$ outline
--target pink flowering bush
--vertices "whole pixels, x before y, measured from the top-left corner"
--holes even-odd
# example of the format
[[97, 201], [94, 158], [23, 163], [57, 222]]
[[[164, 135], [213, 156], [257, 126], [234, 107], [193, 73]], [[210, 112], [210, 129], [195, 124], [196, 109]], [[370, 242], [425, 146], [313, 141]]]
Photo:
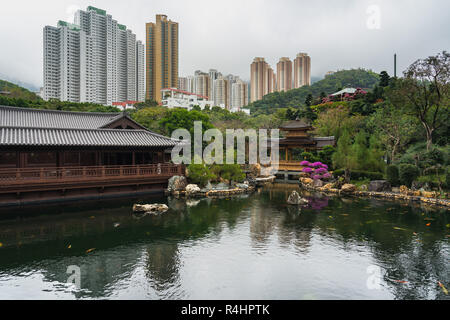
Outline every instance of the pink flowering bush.
[[315, 180], [324, 179], [329, 179], [333, 176], [328, 172], [328, 167], [327, 165], [320, 162], [311, 163], [307, 161], [303, 161], [299, 164], [304, 167], [302, 170], [303, 173], [305, 173], [309, 174], [311, 178]]

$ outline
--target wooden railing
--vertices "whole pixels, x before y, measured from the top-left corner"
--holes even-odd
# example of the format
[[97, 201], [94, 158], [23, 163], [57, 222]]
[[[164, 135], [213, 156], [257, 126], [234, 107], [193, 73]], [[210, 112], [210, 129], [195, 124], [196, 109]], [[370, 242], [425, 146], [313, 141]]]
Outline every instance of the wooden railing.
[[170, 164], [156, 164], [154, 165], [118, 166], [75, 167], [39, 168], [0, 169], [0, 185], [21, 184], [39, 182], [62, 182], [81, 181], [122, 179], [141, 178], [164, 177], [170, 177], [176, 175], [184, 175], [184, 169], [182, 166]]

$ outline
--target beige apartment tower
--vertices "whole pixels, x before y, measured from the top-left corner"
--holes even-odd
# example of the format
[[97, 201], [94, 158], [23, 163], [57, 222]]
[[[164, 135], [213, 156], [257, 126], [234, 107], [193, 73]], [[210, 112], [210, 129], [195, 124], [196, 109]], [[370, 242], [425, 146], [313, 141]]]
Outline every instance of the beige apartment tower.
[[275, 91], [276, 87], [276, 78], [275, 74], [269, 64], [261, 57], [256, 57], [251, 65], [251, 93], [250, 98], [251, 102], [263, 99], [262, 98], [266, 95]]
[[294, 61], [294, 88], [299, 88], [303, 86], [310, 86], [311, 84], [311, 58], [305, 53], [299, 53]]
[[282, 57], [277, 64], [277, 91], [287, 91], [292, 89], [292, 62], [289, 58], [285, 57]]
[[162, 100], [162, 95], [161, 90], [167, 88], [174, 88], [178, 87], [178, 69], [179, 65], [178, 54], [178, 23], [168, 20], [167, 15], [156, 15], [156, 23], [146, 23], [146, 99], [151, 99], [160, 103]]

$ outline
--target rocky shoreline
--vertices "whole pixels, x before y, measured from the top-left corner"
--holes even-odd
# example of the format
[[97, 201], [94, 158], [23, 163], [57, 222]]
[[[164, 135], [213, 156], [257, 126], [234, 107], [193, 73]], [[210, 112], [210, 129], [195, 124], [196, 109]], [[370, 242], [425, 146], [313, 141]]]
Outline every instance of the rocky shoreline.
[[168, 197], [170, 195], [176, 198], [221, 198], [245, 194], [253, 193], [256, 189], [256, 182], [251, 182], [247, 181], [241, 184], [235, 184], [232, 186], [221, 183], [214, 186], [209, 183], [205, 188], [201, 188], [194, 184], [187, 184], [186, 178], [181, 176], [175, 176], [169, 180], [169, 184], [168, 188], [165, 193]]
[[450, 209], [450, 200], [437, 198], [435, 192], [417, 191], [410, 190], [405, 187], [400, 187], [400, 192], [384, 191], [369, 191], [357, 190], [356, 185], [345, 184], [338, 190], [334, 185], [330, 183], [323, 186], [314, 186], [314, 182], [309, 181], [312, 179], [300, 178], [300, 187], [308, 191], [319, 192], [326, 194], [344, 196], [363, 197], [378, 198], [394, 200], [400, 200], [414, 202], [418, 202], [430, 205], [445, 207]]

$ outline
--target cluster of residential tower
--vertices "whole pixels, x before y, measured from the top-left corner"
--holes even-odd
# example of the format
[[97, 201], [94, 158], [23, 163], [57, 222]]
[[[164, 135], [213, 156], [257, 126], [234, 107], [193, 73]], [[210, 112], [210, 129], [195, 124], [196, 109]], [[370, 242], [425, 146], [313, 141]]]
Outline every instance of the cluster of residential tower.
[[155, 23], [147, 23], [145, 44], [137, 39], [135, 34], [124, 25], [120, 24], [103, 10], [90, 6], [85, 10], [77, 10], [73, 23], [59, 21], [56, 27], [48, 26], [44, 27], [44, 85], [41, 96], [46, 100], [55, 99], [62, 101], [96, 103], [104, 105], [128, 105], [147, 100], [153, 100], [170, 108], [181, 107], [190, 109], [197, 104], [200, 108], [216, 106], [233, 111], [240, 111], [251, 102], [261, 99], [264, 95], [277, 91], [285, 91], [311, 84], [311, 59], [306, 53], [299, 53], [293, 62], [288, 58], [282, 57], [277, 65], [276, 74], [264, 58], [255, 58], [251, 66], [250, 84], [234, 75], [225, 75], [212, 68], [208, 72], [196, 71], [193, 76], [179, 77], [179, 54], [178, 23], [170, 20], [164, 15], [156, 15]]

